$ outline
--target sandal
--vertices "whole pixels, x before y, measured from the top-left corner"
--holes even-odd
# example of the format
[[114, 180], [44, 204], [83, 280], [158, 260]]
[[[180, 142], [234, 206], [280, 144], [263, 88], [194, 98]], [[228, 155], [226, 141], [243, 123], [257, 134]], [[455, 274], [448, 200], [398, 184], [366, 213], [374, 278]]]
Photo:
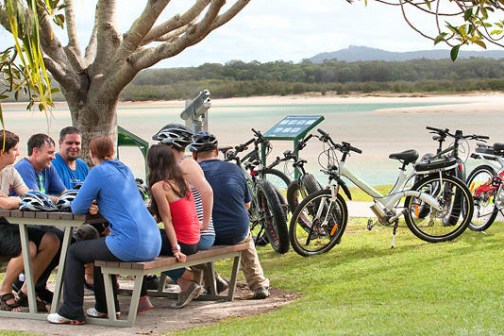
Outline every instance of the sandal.
[[[38, 297], [36, 297], [37, 311], [38, 312], [45, 312], [43, 313], [50, 312], [51, 305], [48, 303]], [[16, 294], [18, 295], [18, 300], [15, 302], [20, 306], [25, 307], [29, 307], [28, 299], [27, 295], [24, 292], [20, 291]]]
[[[11, 293], [7, 293], [2, 295], [1, 294], [0, 299], [1, 309], [5, 311], [11, 311], [20, 307], [19, 303], [15, 300], [15, 296]], [[15, 302], [13, 303], [8, 303], [9, 300], [13, 300]]]

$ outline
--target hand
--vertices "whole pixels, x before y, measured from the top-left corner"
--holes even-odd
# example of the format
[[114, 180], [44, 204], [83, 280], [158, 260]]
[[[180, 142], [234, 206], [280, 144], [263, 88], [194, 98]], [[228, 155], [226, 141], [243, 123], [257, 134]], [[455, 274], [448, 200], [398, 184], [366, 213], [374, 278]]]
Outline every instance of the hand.
[[174, 256], [177, 260], [179, 262], [185, 262], [187, 258], [185, 254], [180, 251], [176, 251], [178, 252], [174, 252]]
[[98, 213], [99, 209], [97, 204], [96, 203], [92, 203], [89, 208], [88, 213], [91, 215], [96, 215]]
[[5, 193], [1, 191], [0, 192], [0, 197], [7, 197], [9, 196]]

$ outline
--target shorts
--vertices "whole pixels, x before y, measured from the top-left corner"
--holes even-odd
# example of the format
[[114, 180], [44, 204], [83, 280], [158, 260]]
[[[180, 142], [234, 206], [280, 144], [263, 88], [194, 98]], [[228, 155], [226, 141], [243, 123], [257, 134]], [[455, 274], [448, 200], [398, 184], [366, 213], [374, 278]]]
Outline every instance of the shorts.
[[[9, 258], [16, 257], [20, 255], [22, 250], [20, 237], [19, 226], [16, 224], [10, 224], [3, 216], [0, 220], [0, 256]], [[37, 228], [29, 227], [27, 229], [29, 241], [33, 242], [38, 248], [45, 233], [44, 231]]]

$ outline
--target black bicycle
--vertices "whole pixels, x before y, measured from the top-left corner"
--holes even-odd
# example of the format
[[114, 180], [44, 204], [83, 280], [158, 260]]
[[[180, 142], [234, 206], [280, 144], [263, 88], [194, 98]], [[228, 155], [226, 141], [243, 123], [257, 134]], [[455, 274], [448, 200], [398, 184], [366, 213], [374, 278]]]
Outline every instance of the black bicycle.
[[[269, 242], [274, 250], [278, 253], [286, 253], [289, 249], [289, 244], [286, 214], [287, 206], [285, 201], [279, 190], [270, 182], [262, 177], [271, 172], [271, 170], [263, 171], [265, 169], [259, 159], [260, 144], [265, 140], [259, 132], [252, 129], [254, 133], [254, 137], [245, 143], [232, 147], [221, 148], [219, 149], [224, 155], [226, 161], [233, 161], [242, 168], [252, 195], [252, 200], [249, 212], [251, 228], [255, 235], [255, 241], [256, 245], [261, 244], [265, 241]], [[253, 149], [242, 158], [238, 154], [248, 150], [249, 145], [253, 145]]]

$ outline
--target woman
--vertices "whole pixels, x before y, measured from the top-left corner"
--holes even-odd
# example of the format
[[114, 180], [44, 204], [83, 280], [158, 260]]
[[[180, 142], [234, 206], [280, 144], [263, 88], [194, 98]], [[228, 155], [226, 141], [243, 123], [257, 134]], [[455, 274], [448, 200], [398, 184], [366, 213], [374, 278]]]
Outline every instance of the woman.
[[[200, 239], [200, 223], [197, 216], [193, 195], [181, 169], [178, 165], [173, 150], [163, 145], [153, 145], [149, 150], [147, 157], [149, 172], [148, 180], [151, 194], [151, 209], [156, 217], [164, 223], [164, 229], [161, 234], [163, 243], [160, 255], [174, 256], [179, 262], [186, 262], [186, 256], [197, 252]], [[182, 268], [165, 273], [179, 285], [181, 290], [178, 301], [170, 307], [177, 308], [184, 308], [193, 298], [199, 296], [202, 272], [191, 272]]]
[[[99, 208], [101, 214], [110, 224], [110, 235], [97, 239], [77, 242], [69, 248], [66, 264], [64, 290], [64, 302], [57, 313], [49, 314], [47, 318], [49, 322], [59, 324], [81, 324], [86, 323], [83, 308], [84, 284], [84, 265], [96, 260], [115, 261], [144, 261], [151, 260], [158, 256], [161, 248], [161, 239], [156, 222], [145, 207], [134, 178], [129, 168], [117, 160], [113, 160], [114, 154], [114, 146], [110, 138], [105, 136], [97, 136], [90, 141], [90, 157], [95, 166], [89, 173], [71, 206], [74, 214], [96, 214]], [[107, 316], [107, 310], [102, 273], [100, 267], [95, 267], [94, 271], [95, 301], [95, 307], [87, 310], [89, 316], [102, 318]], [[120, 315], [119, 305], [117, 299], [116, 287], [114, 289], [116, 316]]]

